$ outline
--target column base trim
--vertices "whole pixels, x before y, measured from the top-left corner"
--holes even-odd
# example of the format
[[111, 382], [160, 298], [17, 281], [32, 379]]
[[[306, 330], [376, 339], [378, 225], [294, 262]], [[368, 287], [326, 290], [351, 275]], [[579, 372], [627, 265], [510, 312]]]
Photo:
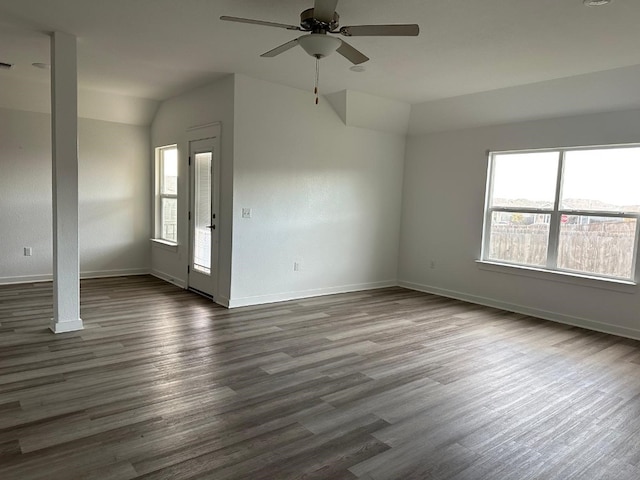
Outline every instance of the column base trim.
[[67, 321], [55, 321], [55, 319], [51, 319], [49, 327], [52, 332], [56, 334], [82, 330], [84, 329], [82, 319], [73, 320]]

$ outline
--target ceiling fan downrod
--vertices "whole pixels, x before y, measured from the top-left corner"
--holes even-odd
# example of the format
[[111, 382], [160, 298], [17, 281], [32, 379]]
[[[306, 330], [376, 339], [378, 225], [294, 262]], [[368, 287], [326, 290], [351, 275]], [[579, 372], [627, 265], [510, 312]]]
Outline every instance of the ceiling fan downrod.
[[319, 101], [319, 63], [320, 57], [316, 55], [315, 60], [316, 64], [315, 79], [315, 86], [314, 90], [315, 96], [315, 104], [318, 105]]

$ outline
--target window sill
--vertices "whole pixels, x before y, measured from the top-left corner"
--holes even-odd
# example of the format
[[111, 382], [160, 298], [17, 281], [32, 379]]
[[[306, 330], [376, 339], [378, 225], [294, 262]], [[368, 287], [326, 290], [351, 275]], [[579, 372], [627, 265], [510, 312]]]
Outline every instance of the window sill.
[[150, 239], [154, 247], [158, 247], [162, 249], [174, 252], [177, 252], [178, 247], [178, 243], [170, 242], [165, 240], [159, 239], [157, 239], [153, 238], [155, 239]]
[[523, 276], [543, 280], [570, 284], [575, 286], [579, 286], [603, 289], [624, 293], [637, 293], [637, 283], [631, 281], [603, 278], [577, 274], [567, 272], [546, 270], [531, 267], [479, 260], [475, 260], [479, 269], [488, 271]]

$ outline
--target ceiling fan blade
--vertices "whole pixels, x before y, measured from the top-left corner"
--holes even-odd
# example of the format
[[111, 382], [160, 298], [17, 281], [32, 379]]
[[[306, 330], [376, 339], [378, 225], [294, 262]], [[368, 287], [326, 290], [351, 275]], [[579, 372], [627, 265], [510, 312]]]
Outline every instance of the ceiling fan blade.
[[279, 46], [267, 52], [262, 54], [261, 57], [273, 57], [278, 55], [298, 45], [298, 39], [294, 39]]
[[341, 45], [336, 51], [355, 65], [361, 64], [369, 60], [369, 58], [349, 44], [341, 39]]
[[226, 16], [221, 16], [220, 20], [251, 24], [281, 28], [284, 28], [290, 30], [300, 30], [302, 29], [298, 26], [291, 25], [278, 23], [265, 21], [250, 19], [238, 17]]
[[338, 0], [315, 0], [313, 10], [314, 8], [314, 18], [322, 22], [329, 24], [333, 21], [334, 14], [337, 6]]
[[416, 24], [398, 24], [394, 25], [369, 25], [347, 26], [341, 27], [339, 31], [343, 36], [417, 36], [419, 33], [419, 26]]

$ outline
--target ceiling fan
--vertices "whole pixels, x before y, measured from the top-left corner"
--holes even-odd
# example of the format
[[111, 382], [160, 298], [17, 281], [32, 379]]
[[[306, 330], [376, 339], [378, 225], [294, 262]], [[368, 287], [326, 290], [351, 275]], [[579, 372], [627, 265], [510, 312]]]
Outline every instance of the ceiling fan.
[[330, 35], [341, 35], [346, 37], [357, 36], [417, 36], [419, 32], [419, 25], [413, 24], [372, 25], [339, 26], [339, 15], [336, 11], [338, 0], [314, 0], [314, 7], [303, 11], [300, 15], [300, 26], [229, 16], [220, 16], [221, 20], [273, 27], [296, 31], [308, 32], [307, 34], [292, 40], [262, 54], [261, 57], [274, 57], [294, 47], [299, 45], [310, 55], [316, 59], [316, 86], [315, 91], [317, 104], [318, 60], [336, 51], [352, 63], [358, 65], [369, 60], [367, 56], [343, 40]]
[[263, 57], [273, 57], [299, 45], [310, 55], [316, 58], [322, 58], [335, 51], [356, 65], [366, 62], [369, 58], [343, 40], [326, 34], [337, 34], [348, 37], [355, 36], [418, 36], [420, 27], [416, 24], [370, 25], [344, 26], [339, 28], [339, 15], [335, 10], [339, 0], [315, 0], [313, 8], [306, 9], [300, 15], [300, 26], [229, 16], [220, 16], [221, 20], [275, 27], [310, 33], [285, 43], [261, 55]]

